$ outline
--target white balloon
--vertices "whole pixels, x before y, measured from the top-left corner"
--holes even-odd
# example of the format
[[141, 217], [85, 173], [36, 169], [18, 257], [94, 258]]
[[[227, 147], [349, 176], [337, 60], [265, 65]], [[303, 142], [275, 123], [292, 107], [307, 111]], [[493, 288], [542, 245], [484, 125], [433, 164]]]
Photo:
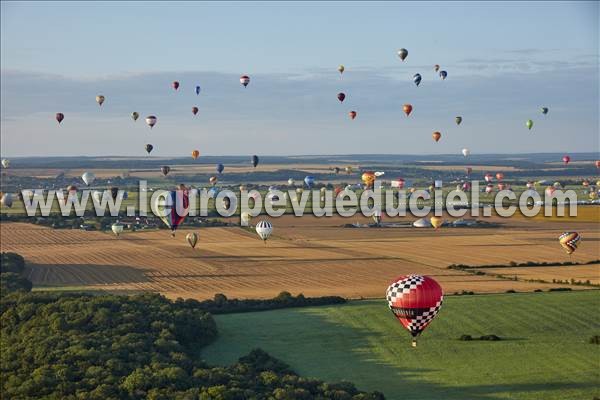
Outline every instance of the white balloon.
[[273, 230], [272, 224], [268, 221], [262, 220], [256, 225], [256, 231], [260, 238], [264, 241], [268, 239], [271, 234]]
[[87, 186], [88, 186], [93, 183], [96, 178], [95, 174], [94, 174], [90, 172], [86, 172], [82, 174], [82, 179], [86, 185]]

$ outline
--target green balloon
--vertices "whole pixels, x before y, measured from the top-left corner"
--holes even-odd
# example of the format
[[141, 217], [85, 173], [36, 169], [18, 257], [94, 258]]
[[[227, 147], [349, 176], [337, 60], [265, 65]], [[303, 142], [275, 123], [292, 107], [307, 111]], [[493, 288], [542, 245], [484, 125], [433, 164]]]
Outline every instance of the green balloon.
[[526, 125], [529, 130], [531, 130], [531, 129], [533, 125], [533, 121], [530, 119], [531, 120], [527, 120]]

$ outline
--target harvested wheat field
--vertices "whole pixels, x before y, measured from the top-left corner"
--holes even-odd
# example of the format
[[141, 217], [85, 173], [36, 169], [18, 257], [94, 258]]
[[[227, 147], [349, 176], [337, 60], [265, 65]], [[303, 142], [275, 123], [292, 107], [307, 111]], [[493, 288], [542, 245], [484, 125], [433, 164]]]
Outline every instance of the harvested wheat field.
[[[498, 228], [450, 228], [441, 230], [405, 228], [340, 228], [348, 220], [338, 217], [325, 218], [284, 216], [273, 221], [275, 225], [274, 235], [264, 246], [253, 231], [236, 228], [206, 228], [198, 230], [201, 240], [195, 251], [184, 240], [187, 230], [178, 231], [176, 239], [165, 230], [124, 234], [118, 238], [108, 233], [73, 230], [58, 230], [21, 223], [1, 223], [1, 251], [15, 251], [27, 258], [29, 279], [37, 286], [119, 291], [150, 291], [162, 293], [171, 298], [181, 297], [202, 299], [211, 297], [216, 293], [223, 293], [230, 297], [253, 298], [269, 298], [284, 290], [309, 296], [338, 295], [354, 298], [365, 297], [382, 297], [388, 282], [398, 275], [414, 273], [431, 275], [440, 282], [447, 294], [464, 290], [479, 292], [529, 291], [556, 287], [556, 284], [505, 280], [446, 269], [451, 264], [483, 265], [533, 261], [538, 262], [570, 261], [558, 244], [556, 236], [567, 227], [558, 222], [543, 224], [517, 219]], [[589, 280], [598, 283], [599, 265], [500, 270], [495, 273], [531, 279]], [[600, 232], [596, 224], [570, 222], [570, 229], [577, 229], [584, 238], [572, 261], [587, 262], [599, 258]], [[586, 287], [572, 286], [578, 290]]]

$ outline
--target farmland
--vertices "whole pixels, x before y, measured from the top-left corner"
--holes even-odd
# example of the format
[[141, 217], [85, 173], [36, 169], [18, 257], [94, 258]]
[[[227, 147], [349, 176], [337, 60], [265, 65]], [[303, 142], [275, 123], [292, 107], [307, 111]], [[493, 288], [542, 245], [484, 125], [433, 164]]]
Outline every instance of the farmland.
[[[588, 292], [512, 294], [450, 297], [446, 299], [439, 315], [422, 336], [417, 348], [411, 348], [408, 334], [393, 317], [383, 300], [361, 301], [345, 305], [216, 316], [220, 338], [202, 353], [207, 362], [227, 364], [254, 347], [262, 347], [275, 356], [285, 357], [294, 369], [303, 374], [329, 380], [349, 380], [366, 390], [375, 389], [382, 391], [388, 399], [461, 399], [479, 400], [522, 399], [591, 399], [599, 394], [598, 345], [588, 343], [590, 337], [597, 334], [600, 327], [598, 291]], [[497, 334], [504, 340], [497, 342], [474, 341], [468, 342], [457, 340], [463, 334], [477, 335]]]

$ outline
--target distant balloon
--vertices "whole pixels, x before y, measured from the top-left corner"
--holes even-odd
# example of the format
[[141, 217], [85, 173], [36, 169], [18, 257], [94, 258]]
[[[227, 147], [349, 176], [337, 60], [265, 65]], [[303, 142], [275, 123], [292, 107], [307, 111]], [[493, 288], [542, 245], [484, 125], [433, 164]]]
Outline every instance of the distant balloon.
[[151, 115], [147, 117], [146, 118], [145, 120], [147, 125], [150, 126], [151, 129], [156, 125], [157, 121], [157, 117]]
[[404, 104], [403, 106], [403, 110], [407, 117], [408, 116], [412, 113], [413, 108], [411, 104]]
[[56, 113], [55, 118], [59, 124], [63, 121], [64, 117], [64, 114], [62, 113]]
[[137, 112], [132, 112], [131, 117], [134, 121], [138, 121], [137, 120], [139, 117], [139, 113]]
[[548, 113], [549, 109], [546, 107], [542, 107], [541, 110], [544, 115]]
[[8, 169], [10, 165], [10, 160], [6, 159], [2, 159], [1, 162], [2, 167], [6, 169]]
[[192, 106], [192, 112], [194, 115], [198, 115], [197, 114], [199, 110], [198, 107], [194, 106], [193, 108]]
[[399, 58], [403, 61], [407, 58], [408, 54], [408, 53], [407, 49], [403, 48], [402, 48], [398, 50], [397, 54]]
[[110, 189], [111, 193], [111, 197], [115, 200], [117, 199], [119, 192], [119, 191], [118, 187], [111, 187]]
[[437, 64], [435, 65], [434, 66], [434, 71], [437, 72], [439, 71], [440, 67], [441, 66]]
[[197, 95], [199, 95], [201, 91], [201, 87], [200, 86], [196, 86], [195, 91]]
[[172, 86], [174, 90], [178, 90], [178, 89], [180, 85], [181, 84], [177, 81], [173, 81], [175, 82], [172, 82]]
[[486, 194], [487, 193], [489, 193], [493, 192], [494, 186], [492, 184], [488, 184], [485, 189]]
[[217, 183], [218, 179], [216, 176], [213, 176], [209, 178], [209, 183], [214, 186]]
[[388, 302], [388, 306], [399, 322], [409, 331], [413, 338], [411, 346], [416, 347], [417, 343], [417, 338], [427, 327], [436, 316], [441, 308], [443, 301], [443, 291], [439, 284], [433, 279], [427, 276], [413, 275], [397, 277], [389, 286], [386, 291], [386, 298]]
[[422, 76], [418, 73], [413, 76], [413, 82], [417, 85], [415, 86], [419, 86], [420, 83], [422, 79]]
[[340, 170], [340, 168], [338, 167], [334, 167], [333, 170], [335, 174], [339, 174]]
[[254, 168], [258, 165], [259, 161], [259, 157], [257, 155], [253, 155], [251, 161]]
[[343, 102], [346, 96], [343, 92], [341, 92], [337, 94], [337, 99], [341, 102]]
[[103, 104], [105, 100], [105, 96], [101, 95], [97, 95], [99, 96], [96, 96], [96, 102], [100, 105], [98, 106], [102, 106], [102, 104]]
[[11, 208], [13, 204], [13, 198], [11, 193], [4, 193], [4, 194], [1, 199], [1, 204], [8, 208]]
[[433, 132], [432, 136], [436, 143], [437, 142], [440, 140], [441, 136], [442, 136], [440, 132], [436, 131], [437, 132]]
[[457, 116], [455, 119], [456, 124], [459, 125], [460, 125], [462, 121], [462, 117], [461, 116]]
[[351, 174], [353, 172], [353, 168], [350, 166], [346, 166], [344, 169], [347, 174]]
[[337, 69], [340, 74], [344, 74], [343, 73], [345, 69], [344, 65], [339, 65]]
[[462, 151], [463, 156], [466, 157], [470, 155], [470, 150], [466, 148], [463, 148]]
[[113, 223], [111, 227], [112, 232], [118, 237], [123, 231], [124, 227], [121, 223]]
[[195, 249], [199, 237], [197, 233], [193, 232], [192, 233], [188, 233], [186, 236], [186, 240], [190, 246], [194, 249]]
[[289, 178], [288, 181], [287, 180], [289, 186], [293, 186], [295, 184], [295, 180], [293, 178]]
[[191, 154], [193, 159], [197, 159], [199, 157], [200, 153], [198, 150], [193, 150]]
[[444, 222], [442, 217], [433, 216], [430, 218], [430, 222], [432, 226], [436, 229], [437, 229], [442, 226]]
[[492, 175], [488, 173], [484, 176], [485, 181], [488, 182], [488, 183], [493, 181], [493, 175]]
[[576, 232], [565, 232], [559, 236], [559, 243], [565, 250], [569, 255], [573, 253], [577, 248], [578, 244], [581, 239], [580, 235]]
[[306, 176], [304, 180], [305, 184], [310, 188], [314, 185], [315, 179], [313, 176]]
[[250, 81], [250, 77], [246, 75], [242, 75], [240, 78], [240, 83], [246, 88]]
[[351, 111], [349, 112], [349, 116], [353, 121], [356, 118], [357, 114], [357, 112], [355, 111]]
[[145, 146], [145, 150], [146, 150], [149, 155], [153, 149], [154, 148], [152, 144], [146, 144]]
[[216, 170], [220, 175], [224, 170], [224, 165], [221, 163], [220, 163], [216, 165]]
[[447, 71], [440, 71], [439, 74], [439, 76], [443, 79], [441, 80], [445, 80], [448, 74], [447, 75]]
[[257, 233], [261, 239], [265, 242], [266, 242], [272, 233], [273, 229], [272, 224], [267, 221], [263, 220], [258, 222], [255, 228]]
[[361, 179], [364, 185], [368, 188], [372, 188], [375, 182], [376, 178], [375, 174], [371, 171], [367, 171], [362, 174]]
[[93, 183], [96, 177], [93, 173], [89, 172], [84, 172], [82, 175], [82, 179], [86, 185], [87, 186], [88, 186]]
[[[156, 209], [160, 218], [171, 231], [172, 236], [175, 236], [175, 232], [179, 225], [183, 222], [189, 211], [189, 199], [187, 190], [180, 190], [167, 191], [164, 195], [155, 196], [152, 210]], [[180, 216], [179, 212], [183, 213]]]
[[567, 165], [570, 161], [571, 160], [570, 156], [566, 155], [562, 157], [562, 160], [565, 165]]
[[165, 176], [170, 172], [171, 168], [168, 166], [162, 166], [161, 169], [162, 174]]
[[500, 172], [499, 171], [496, 175], [496, 179], [499, 181], [503, 180], [504, 178], [504, 174]]
[[529, 130], [531, 130], [533, 126], [533, 121], [530, 119], [526, 121], [526, 125]]
[[600, 160], [596, 160], [598, 161], [595, 161], [595, 166], [598, 168], [600, 168]]

